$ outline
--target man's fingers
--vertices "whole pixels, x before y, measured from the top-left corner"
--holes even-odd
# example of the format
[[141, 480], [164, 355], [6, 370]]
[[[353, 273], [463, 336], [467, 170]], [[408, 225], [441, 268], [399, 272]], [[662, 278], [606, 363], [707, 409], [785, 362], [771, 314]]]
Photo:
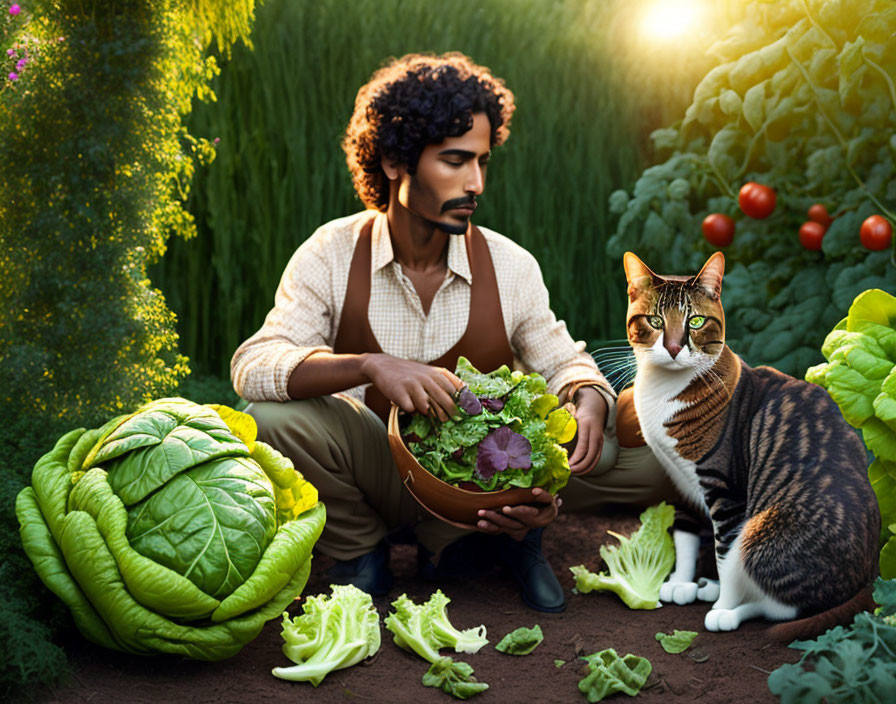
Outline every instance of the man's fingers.
[[454, 417], [457, 413], [457, 408], [451, 395], [437, 383], [431, 383], [427, 385], [426, 389], [432, 402], [437, 406], [440, 413], [440, 420], [445, 421], [450, 417]]

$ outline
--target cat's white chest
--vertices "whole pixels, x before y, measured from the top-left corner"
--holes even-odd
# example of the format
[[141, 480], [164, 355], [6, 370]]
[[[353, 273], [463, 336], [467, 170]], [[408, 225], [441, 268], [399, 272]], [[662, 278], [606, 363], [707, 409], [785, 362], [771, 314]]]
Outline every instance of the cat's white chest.
[[692, 379], [692, 375], [678, 373], [669, 374], [660, 369], [647, 372], [640, 371], [634, 387], [634, 401], [643, 437], [678, 489], [696, 505], [705, 508], [705, 500], [696, 471], [696, 464], [691, 460], [681, 457], [676, 450], [678, 439], [670, 435], [665, 424], [687, 406], [676, 398], [688, 385]]

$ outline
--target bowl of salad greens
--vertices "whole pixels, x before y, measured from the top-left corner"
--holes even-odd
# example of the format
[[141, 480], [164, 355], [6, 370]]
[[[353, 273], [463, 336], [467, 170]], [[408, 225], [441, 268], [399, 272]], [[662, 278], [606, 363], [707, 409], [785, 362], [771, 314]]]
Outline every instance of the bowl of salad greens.
[[402, 481], [418, 502], [439, 518], [465, 524], [476, 524], [479, 510], [526, 503], [532, 498], [531, 488], [541, 487], [555, 494], [566, 484], [570, 475], [567, 452], [563, 445], [572, 440], [576, 432], [576, 420], [569, 411], [560, 407], [558, 397], [547, 392], [546, 380], [539, 374], [526, 374], [503, 366], [489, 373], [480, 373], [465, 357], [459, 357], [455, 373], [465, 384], [456, 399], [460, 417], [442, 422], [423, 414], [406, 414], [393, 405], [388, 422], [389, 443], [395, 463]]

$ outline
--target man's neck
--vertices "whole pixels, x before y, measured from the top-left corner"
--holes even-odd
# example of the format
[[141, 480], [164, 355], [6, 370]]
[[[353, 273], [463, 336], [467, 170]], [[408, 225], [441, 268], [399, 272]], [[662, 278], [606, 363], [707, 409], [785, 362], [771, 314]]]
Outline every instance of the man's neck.
[[394, 256], [404, 269], [422, 273], [437, 271], [444, 271], [447, 266], [449, 235], [430, 222], [414, 214], [400, 206], [396, 208], [391, 205], [386, 212]]

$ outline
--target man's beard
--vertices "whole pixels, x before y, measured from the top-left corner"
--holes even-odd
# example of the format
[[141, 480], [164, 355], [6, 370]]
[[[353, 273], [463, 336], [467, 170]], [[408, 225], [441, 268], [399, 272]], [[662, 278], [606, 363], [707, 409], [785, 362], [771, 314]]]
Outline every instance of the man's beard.
[[[468, 216], [463, 224], [451, 224], [438, 222], [427, 220], [428, 223], [448, 234], [461, 235], [465, 234], [468, 228], [469, 218]], [[475, 209], [476, 205], [475, 196], [467, 196], [469, 197], [458, 198], [447, 201], [441, 206], [441, 212], [444, 213], [449, 210], [471, 206]]]

